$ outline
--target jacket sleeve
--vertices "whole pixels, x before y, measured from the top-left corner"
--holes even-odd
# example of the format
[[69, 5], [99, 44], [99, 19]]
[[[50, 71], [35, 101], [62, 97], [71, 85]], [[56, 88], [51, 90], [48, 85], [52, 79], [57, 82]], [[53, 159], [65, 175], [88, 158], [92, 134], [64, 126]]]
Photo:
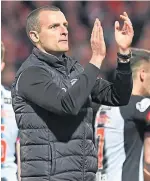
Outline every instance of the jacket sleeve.
[[83, 105], [87, 99], [91, 92], [96, 82], [96, 79], [99, 73], [99, 69], [93, 65], [89, 63], [82, 73], [79, 75], [78, 80], [75, 84], [65, 91], [54, 82], [52, 77], [50, 73], [48, 73], [45, 69], [38, 67], [31, 67], [26, 70], [23, 72], [18, 80], [18, 93], [24, 98], [49, 111], [60, 115], [67, 114], [77, 115]]
[[128, 104], [132, 90], [133, 85], [131, 68], [130, 67], [130, 62], [128, 63], [118, 63], [118, 66], [115, 73], [115, 79], [113, 83], [107, 81], [102, 79], [97, 79], [97, 80], [91, 94], [92, 98], [92, 101], [97, 103], [100, 104], [111, 106], [120, 106]]

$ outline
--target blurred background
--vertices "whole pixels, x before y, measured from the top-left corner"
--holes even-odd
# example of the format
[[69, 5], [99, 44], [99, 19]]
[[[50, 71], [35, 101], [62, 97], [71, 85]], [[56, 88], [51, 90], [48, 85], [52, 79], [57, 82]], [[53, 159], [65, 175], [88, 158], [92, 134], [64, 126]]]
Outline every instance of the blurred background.
[[114, 37], [114, 22], [119, 19], [119, 15], [126, 11], [132, 21], [135, 33], [133, 41], [132, 46], [140, 48], [150, 49], [150, 2], [146, 1], [137, 2], [133, 1], [67, 1], [1, 1], [1, 37], [6, 49], [6, 53], [5, 57], [6, 65], [5, 69], [2, 74], [2, 83], [6, 86], [10, 86], [15, 77], [15, 73], [26, 58], [28, 57], [32, 50], [33, 46], [29, 40], [26, 34], [25, 28], [26, 22], [26, 18], [31, 11], [41, 6], [50, 5], [54, 5], [60, 8], [65, 15], [69, 23], [69, 36], [70, 50], [67, 54], [77, 59], [83, 66], [90, 60], [91, 56], [90, 37], [94, 21], [97, 17], [101, 20], [104, 32], [105, 40], [107, 48], [107, 54], [106, 58], [102, 67], [101, 76], [111, 81], [113, 76], [113, 71], [116, 66], [116, 55], [117, 49]]

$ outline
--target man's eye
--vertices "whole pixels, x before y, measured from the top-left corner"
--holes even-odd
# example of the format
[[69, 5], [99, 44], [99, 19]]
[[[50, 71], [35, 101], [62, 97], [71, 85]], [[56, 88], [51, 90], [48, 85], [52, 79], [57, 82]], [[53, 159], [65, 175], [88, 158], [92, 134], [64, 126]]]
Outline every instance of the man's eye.
[[66, 25], [65, 26], [68, 30], [68, 25]]
[[56, 29], [57, 27], [57, 25], [54, 25], [50, 28], [52, 29]]

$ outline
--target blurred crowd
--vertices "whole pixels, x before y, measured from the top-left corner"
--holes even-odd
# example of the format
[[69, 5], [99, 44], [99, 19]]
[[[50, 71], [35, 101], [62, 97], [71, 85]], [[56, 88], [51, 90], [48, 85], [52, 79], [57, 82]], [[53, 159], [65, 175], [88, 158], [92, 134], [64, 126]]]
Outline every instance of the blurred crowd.
[[93, 25], [96, 17], [97, 17], [101, 20], [104, 33], [105, 40], [107, 48], [107, 54], [106, 58], [102, 67], [102, 76], [111, 81], [113, 69], [116, 67], [116, 55], [117, 49], [114, 37], [114, 22], [119, 19], [119, 15], [126, 11], [132, 21], [135, 33], [134, 38], [132, 45], [133, 46], [140, 48], [150, 49], [150, 20], [150, 2], [146, 1], [141, 2], [129, 1], [63, 1], [1, 1], [1, 36], [6, 48], [6, 57], [5, 55], [6, 65], [7, 65], [3, 73], [2, 78], [2, 83], [7, 86], [10, 86], [14, 78], [16, 72], [22, 63], [28, 56], [31, 52], [33, 47], [26, 34], [25, 28], [26, 22], [26, 18], [32, 10], [41, 6], [50, 5], [54, 5], [60, 8], [67, 18], [69, 25], [69, 36], [70, 50], [68, 54], [74, 57], [81, 62], [82, 65], [85, 65], [90, 59], [91, 55], [90, 38]]

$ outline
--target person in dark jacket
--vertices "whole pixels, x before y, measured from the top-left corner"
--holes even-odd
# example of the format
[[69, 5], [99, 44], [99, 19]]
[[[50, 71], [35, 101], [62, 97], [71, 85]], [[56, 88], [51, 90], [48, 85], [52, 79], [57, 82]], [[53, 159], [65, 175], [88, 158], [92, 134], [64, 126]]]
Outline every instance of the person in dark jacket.
[[124, 27], [120, 29], [119, 22], [115, 22], [115, 37], [118, 48], [118, 65], [116, 71], [116, 76], [113, 83], [97, 78], [100, 72], [100, 68], [106, 54], [106, 49], [103, 34], [103, 30], [99, 18], [95, 21], [91, 36], [92, 58], [84, 69], [76, 60], [64, 55], [68, 50], [68, 23], [63, 13], [56, 7], [45, 6], [31, 12], [27, 19], [26, 31], [28, 36], [34, 45], [33, 51], [17, 72], [15, 80], [12, 86], [12, 100], [17, 122], [20, 132], [21, 181], [28, 181], [94, 181], [97, 168], [97, 153], [94, 144], [94, 138], [92, 122], [93, 116], [93, 111], [91, 105], [92, 101], [101, 104], [116, 106], [126, 105], [129, 101], [132, 89], [132, 75], [130, 67], [130, 61], [131, 53], [129, 48], [133, 38], [133, 30], [131, 22], [126, 12], [119, 16], [124, 20]]

